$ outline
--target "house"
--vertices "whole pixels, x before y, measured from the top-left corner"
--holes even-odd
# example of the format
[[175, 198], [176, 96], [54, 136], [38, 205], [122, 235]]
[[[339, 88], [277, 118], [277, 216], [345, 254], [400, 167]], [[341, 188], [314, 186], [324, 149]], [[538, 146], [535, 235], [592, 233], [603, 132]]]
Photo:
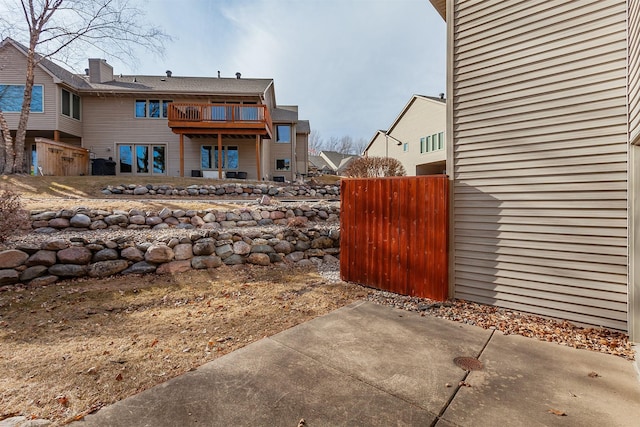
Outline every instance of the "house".
[[446, 22], [448, 34], [447, 93], [447, 159], [452, 185], [450, 293], [458, 298], [589, 324], [627, 330], [632, 341], [640, 341], [640, 38], [640, 0], [604, 0], [575, 3], [559, 0], [501, 1], [430, 0]]
[[334, 151], [325, 150], [320, 152], [318, 156], [309, 156], [309, 168], [315, 173], [338, 175], [343, 175], [350, 162], [358, 157], [357, 155], [341, 153]]
[[[34, 94], [27, 132], [27, 158], [33, 169], [37, 168], [35, 152], [31, 152], [36, 136], [89, 149], [92, 158], [115, 161], [115, 175], [160, 175], [173, 176], [238, 177], [256, 180], [269, 179], [293, 180], [298, 175], [307, 173], [307, 146], [310, 129], [308, 121], [299, 119], [297, 106], [277, 106], [273, 79], [243, 78], [239, 72], [232, 78], [188, 77], [174, 76], [170, 71], [158, 76], [115, 74], [113, 68], [104, 59], [91, 59], [84, 75], [76, 75], [44, 58], [36, 68]], [[26, 47], [8, 37], [0, 45], [0, 92], [5, 94], [0, 100], [0, 104], [11, 130], [17, 128], [26, 68]]]
[[445, 137], [446, 117], [446, 102], [443, 94], [439, 97], [433, 97], [418, 95], [413, 96], [399, 114], [388, 130], [378, 130], [371, 139], [364, 152], [364, 156], [394, 158], [401, 162], [405, 169], [408, 176], [439, 174], [445, 173], [446, 163]]

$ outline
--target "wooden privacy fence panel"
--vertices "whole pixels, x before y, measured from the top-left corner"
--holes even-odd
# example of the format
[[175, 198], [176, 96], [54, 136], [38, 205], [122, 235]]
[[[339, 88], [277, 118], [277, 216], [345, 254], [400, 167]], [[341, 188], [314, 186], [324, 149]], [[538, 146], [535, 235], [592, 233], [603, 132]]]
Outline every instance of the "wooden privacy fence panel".
[[364, 179], [343, 179], [341, 185], [341, 224], [340, 269], [342, 279], [380, 289], [402, 294], [440, 300], [447, 299], [448, 292], [448, 177], [444, 175]]
[[43, 138], [35, 138], [36, 146], [36, 158], [37, 170], [33, 172], [37, 175], [54, 176], [73, 176], [88, 175], [89, 169], [89, 150], [76, 146]]

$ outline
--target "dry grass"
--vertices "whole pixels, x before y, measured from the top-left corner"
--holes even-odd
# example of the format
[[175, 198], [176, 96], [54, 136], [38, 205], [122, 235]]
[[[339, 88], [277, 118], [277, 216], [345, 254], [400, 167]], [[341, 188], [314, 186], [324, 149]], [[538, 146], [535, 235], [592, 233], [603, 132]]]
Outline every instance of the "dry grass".
[[[179, 186], [184, 187], [195, 184], [217, 184], [219, 180], [200, 178], [152, 177], [104, 176], [57, 176], [1, 175], [0, 180], [0, 189], [10, 189], [20, 194], [25, 208], [32, 210], [44, 209], [53, 210], [68, 209], [81, 206], [104, 209], [123, 209], [123, 196], [106, 196], [100, 191], [109, 185], [134, 184], [169, 184], [175, 187]], [[165, 207], [172, 209], [184, 208], [195, 209], [212, 209], [218, 207], [230, 207], [221, 201], [214, 197], [198, 197], [196, 201], [173, 196], [162, 196], [162, 201], [156, 201], [150, 196], [128, 196], [127, 208], [158, 209]]]
[[[198, 270], [176, 275], [118, 276], [102, 279], [86, 279], [59, 282], [48, 287], [32, 288], [17, 286], [0, 288], [0, 420], [14, 415], [50, 419], [58, 426], [103, 406], [132, 395], [259, 339], [276, 333], [367, 296], [369, 291], [361, 287], [344, 283], [328, 285], [315, 271], [292, 268], [240, 266], [236, 268], [223, 266], [209, 271]], [[163, 197], [161, 202], [148, 198], [104, 196], [100, 191], [108, 185], [153, 183], [180, 186], [217, 181], [200, 178], [161, 178], [103, 177], [57, 177], [1, 176], [0, 187], [20, 192], [26, 209], [70, 209], [77, 206], [107, 209], [129, 209], [134, 207], [154, 210], [162, 207], [200, 209], [228, 206], [212, 198], [195, 200]]]
[[50, 419], [58, 425], [80, 417], [88, 412], [144, 390], [257, 340], [276, 333], [367, 296], [368, 291], [361, 287], [344, 283], [327, 285], [315, 271], [307, 270], [241, 266], [237, 268], [224, 267], [208, 271], [194, 271], [174, 276], [117, 277], [101, 280], [90, 279], [62, 282], [53, 286], [35, 289], [14, 289], [0, 293], [0, 403], [0, 419], [14, 414]]

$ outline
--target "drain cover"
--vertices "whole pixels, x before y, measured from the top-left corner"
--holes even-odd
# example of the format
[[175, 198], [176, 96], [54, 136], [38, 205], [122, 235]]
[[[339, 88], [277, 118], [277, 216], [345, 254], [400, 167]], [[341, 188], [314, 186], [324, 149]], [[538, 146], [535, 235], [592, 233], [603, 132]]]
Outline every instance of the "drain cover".
[[467, 371], [482, 370], [483, 366], [481, 361], [476, 358], [472, 357], [457, 357], [453, 359], [455, 365]]

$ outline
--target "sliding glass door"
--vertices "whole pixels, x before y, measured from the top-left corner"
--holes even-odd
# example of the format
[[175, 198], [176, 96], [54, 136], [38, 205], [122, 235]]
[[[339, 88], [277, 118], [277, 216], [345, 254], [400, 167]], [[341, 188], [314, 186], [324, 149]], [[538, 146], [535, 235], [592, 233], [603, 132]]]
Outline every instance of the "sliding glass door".
[[118, 166], [118, 174], [166, 175], [166, 145], [144, 144], [117, 144]]

